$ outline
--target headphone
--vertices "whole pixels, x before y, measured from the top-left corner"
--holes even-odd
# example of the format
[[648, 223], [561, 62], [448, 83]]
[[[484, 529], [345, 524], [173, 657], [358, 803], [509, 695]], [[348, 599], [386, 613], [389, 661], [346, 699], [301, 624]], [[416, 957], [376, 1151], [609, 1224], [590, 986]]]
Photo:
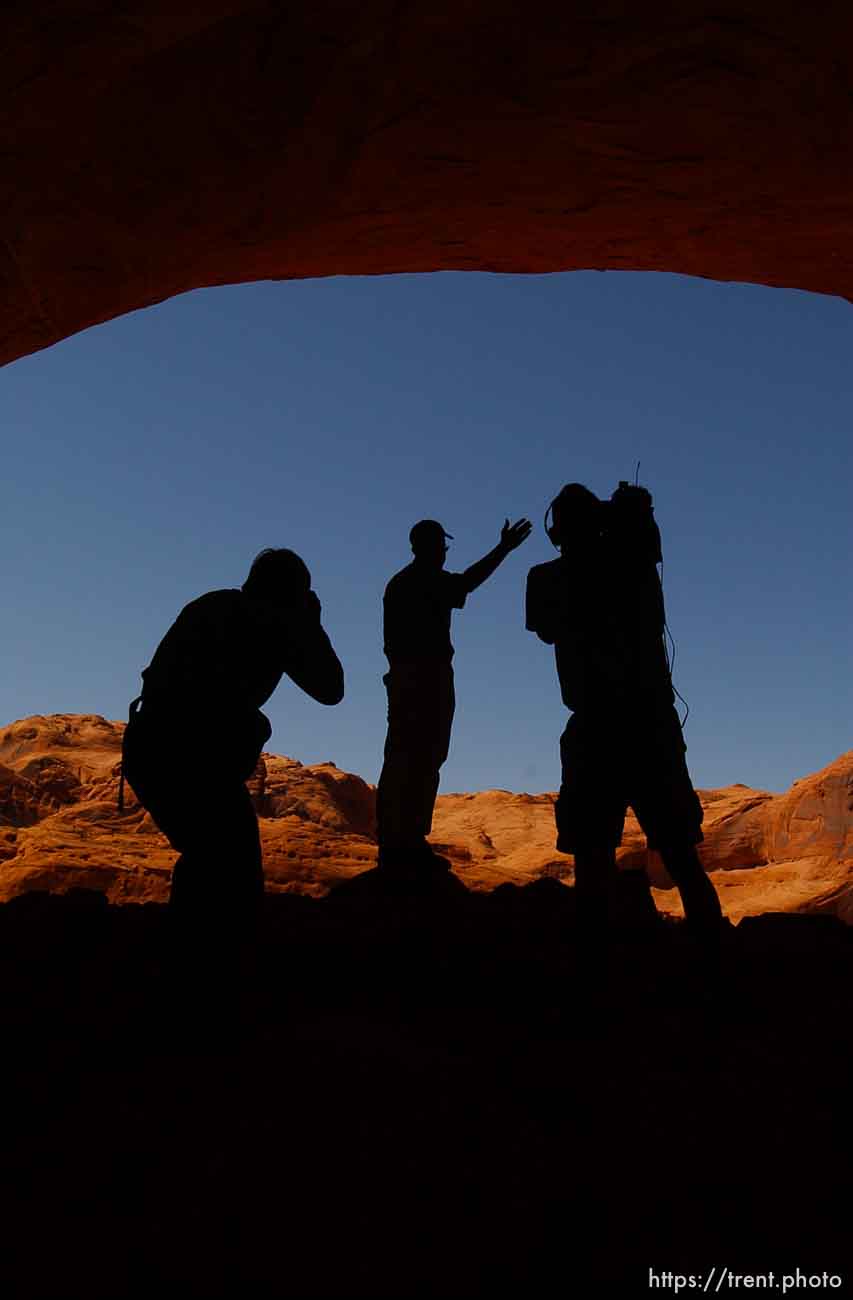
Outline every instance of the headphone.
[[[557, 531], [553, 521], [553, 513], [554, 505], [558, 498], [555, 498], [549, 505], [546, 510], [543, 521], [545, 533], [549, 540], [555, 548], [559, 548], [559, 543], [557, 539]], [[552, 515], [552, 522], [549, 526], [549, 515]]]

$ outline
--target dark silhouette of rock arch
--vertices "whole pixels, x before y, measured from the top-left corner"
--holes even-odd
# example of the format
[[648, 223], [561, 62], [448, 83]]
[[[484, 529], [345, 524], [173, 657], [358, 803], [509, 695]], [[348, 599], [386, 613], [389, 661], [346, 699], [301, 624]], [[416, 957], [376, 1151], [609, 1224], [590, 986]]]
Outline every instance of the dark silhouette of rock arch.
[[453, 0], [270, 3], [218, 0], [190, 7], [149, 0], [121, 7], [98, 0], [32, 0], [5, 8], [0, 18], [2, 191], [0, 210], [0, 362], [31, 352], [83, 328], [198, 286], [271, 278], [453, 269], [535, 272], [588, 268], [663, 270], [853, 295], [853, 9], [843, 0], [812, 8], [770, 0], [636, 4], [633, 0]]

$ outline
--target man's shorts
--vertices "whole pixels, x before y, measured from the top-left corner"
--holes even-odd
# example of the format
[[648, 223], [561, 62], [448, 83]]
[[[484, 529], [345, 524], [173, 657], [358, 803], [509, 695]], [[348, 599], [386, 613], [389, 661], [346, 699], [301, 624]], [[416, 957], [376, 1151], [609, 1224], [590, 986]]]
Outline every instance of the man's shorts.
[[603, 851], [616, 848], [621, 842], [627, 808], [631, 806], [651, 849], [696, 844], [702, 840], [703, 809], [690, 780], [685, 758], [686, 747], [675, 707], [662, 707], [642, 716], [628, 715], [574, 714], [569, 720], [560, 742], [562, 782], [555, 810], [558, 835], [557, 848], [566, 853]]

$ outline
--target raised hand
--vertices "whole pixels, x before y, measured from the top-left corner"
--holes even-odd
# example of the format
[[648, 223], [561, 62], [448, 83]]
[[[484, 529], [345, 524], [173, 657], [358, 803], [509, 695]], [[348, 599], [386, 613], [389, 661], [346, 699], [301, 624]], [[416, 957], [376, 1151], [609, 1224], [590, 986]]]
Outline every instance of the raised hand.
[[528, 519], [522, 518], [511, 525], [507, 517], [501, 530], [500, 543], [507, 551], [514, 550], [524, 542], [531, 533], [532, 525]]

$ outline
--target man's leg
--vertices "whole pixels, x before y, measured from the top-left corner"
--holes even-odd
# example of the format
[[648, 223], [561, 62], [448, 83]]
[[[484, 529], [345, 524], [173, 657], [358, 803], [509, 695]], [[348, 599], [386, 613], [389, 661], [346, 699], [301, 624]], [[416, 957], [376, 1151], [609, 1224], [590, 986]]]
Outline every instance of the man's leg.
[[667, 870], [679, 890], [687, 921], [697, 929], [714, 929], [719, 927], [723, 919], [722, 909], [714, 885], [703, 868], [694, 844], [676, 846], [659, 843], [657, 847]]
[[169, 904], [182, 918], [221, 916], [224, 922], [235, 921], [257, 911], [263, 896], [263, 872], [258, 822], [247, 787], [237, 780], [221, 786], [189, 782], [184, 772], [169, 770], [167, 758], [160, 764], [153, 755], [147, 771], [140, 763], [127, 777], [142, 805], [179, 855], [173, 870]]
[[575, 892], [578, 920], [582, 936], [588, 938], [600, 938], [608, 929], [613, 913], [618, 875], [614, 849], [606, 848], [579, 850], [575, 853]]
[[676, 711], [672, 708], [649, 720], [635, 735], [631, 803], [651, 848], [659, 851], [667, 870], [679, 890], [687, 920], [696, 928], [719, 928], [722, 921], [722, 911], [716, 891], [702, 865], [696, 846], [702, 839], [703, 810], [692, 784], [686, 762], [686, 747]]
[[[454, 675], [449, 665], [437, 674], [432, 686], [428, 711], [429, 723], [429, 740], [426, 749], [420, 820], [424, 841], [431, 832], [434, 810], [440, 783], [440, 769], [448, 757], [455, 707]], [[443, 864], [445, 859], [438, 859]]]
[[237, 782], [211, 790], [186, 791], [188, 807], [174, 810], [163, 830], [182, 854], [174, 866], [170, 904], [188, 918], [194, 913], [209, 919], [219, 918], [226, 926], [252, 917], [261, 905], [263, 894], [263, 871], [258, 821], [246, 785]]
[[581, 933], [590, 939], [601, 935], [611, 918], [617, 881], [615, 850], [621, 838], [625, 808], [618, 786], [618, 765], [606, 749], [609, 738], [606, 727], [576, 714], [570, 718], [560, 740], [561, 785], [555, 808], [558, 850], [575, 856], [575, 895]]
[[377, 787], [377, 833], [381, 866], [393, 866], [401, 856], [411, 853], [423, 836], [419, 828], [421, 818], [419, 794], [424, 782], [418, 771], [421, 760], [417, 705], [417, 682], [400, 669], [389, 671], [384, 678], [388, 698], [387, 725], [383, 765]]
[[570, 717], [560, 739], [559, 745], [561, 765], [561, 783], [555, 806], [555, 818], [557, 833], [556, 848], [561, 852], [572, 855], [575, 851], [576, 815], [575, 809], [578, 802], [578, 767], [577, 754], [578, 744], [576, 740], [577, 730], [576, 720]]
[[381, 866], [408, 865], [412, 859], [429, 854], [426, 838], [430, 831], [433, 811], [438, 788], [440, 767], [447, 755], [454, 705], [452, 670], [438, 673], [432, 668], [393, 668], [385, 677], [388, 694], [388, 723], [383, 766], [377, 789], [377, 827]]
[[238, 1029], [257, 995], [255, 961], [257, 930], [263, 899], [263, 877], [258, 823], [247, 788], [236, 781], [225, 785], [184, 789], [167, 810], [160, 808], [162, 829], [181, 852], [173, 870], [170, 898], [171, 934], [171, 1018], [180, 1034], [210, 1036], [223, 1043]]

